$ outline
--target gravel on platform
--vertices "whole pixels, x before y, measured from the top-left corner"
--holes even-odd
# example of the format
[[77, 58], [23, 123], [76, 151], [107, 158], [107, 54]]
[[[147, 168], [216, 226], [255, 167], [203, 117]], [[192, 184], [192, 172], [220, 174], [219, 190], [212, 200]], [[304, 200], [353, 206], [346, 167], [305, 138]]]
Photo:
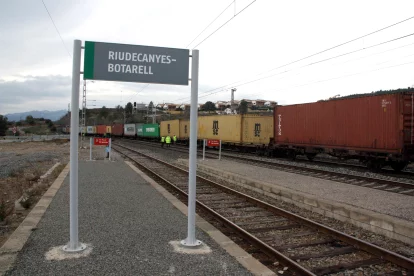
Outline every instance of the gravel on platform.
[[56, 195], [44, 216], [20, 253], [14, 267], [5, 275], [197, 275], [252, 275], [214, 242], [202, 230], [197, 230], [197, 237], [211, 247], [212, 253], [205, 255], [190, 255], [174, 253], [169, 241], [185, 239], [187, 231], [187, 218], [123, 162], [94, 161], [90, 162], [80, 161], [79, 166], [79, 233], [80, 241], [92, 245], [93, 249], [89, 257], [59, 261], [47, 261], [44, 254], [53, 247], [66, 244], [69, 239], [69, 177], [66, 178], [62, 187]]
[[321, 199], [325, 199], [343, 203], [350, 205], [408, 220], [414, 221], [414, 208], [412, 196], [410, 196], [378, 190], [327, 180], [266, 168], [225, 160], [221, 160], [209, 159], [204, 161], [199, 159], [199, 164], [204, 164], [216, 168], [220, 170], [237, 174], [253, 179], [280, 186], [313, 195]]

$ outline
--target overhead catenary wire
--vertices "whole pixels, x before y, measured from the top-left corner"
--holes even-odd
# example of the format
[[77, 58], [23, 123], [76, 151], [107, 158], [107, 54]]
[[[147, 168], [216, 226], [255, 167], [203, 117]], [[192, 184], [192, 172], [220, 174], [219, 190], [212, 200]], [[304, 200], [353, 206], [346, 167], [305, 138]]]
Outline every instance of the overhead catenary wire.
[[44, 0], [41, 0], [49, 16], [49, 17], [51, 20], [59, 36], [66, 51], [70, 58], [72, 58], [72, 57], [67, 47], [66, 46], [60, 33], [51, 15], [47, 8], [45, 2], [44, 4]]
[[[295, 68], [276, 73], [270, 75], [240, 83], [241, 84], [236, 84], [240, 82], [240, 81], [235, 82], [228, 85], [226, 85], [213, 89], [204, 92], [201, 94], [210, 93], [207, 95], [211, 95], [225, 90], [231, 85], [237, 87], [238, 87], [265, 79], [269, 78], [295, 70], [310, 66], [324, 62], [341, 57], [351, 54], [352, 54], [379, 46], [399, 40], [405, 38], [409, 37], [414, 35], [414, 33], [412, 33], [410, 34], [393, 39], [386, 41], [373, 45], [352, 51], [342, 54], [331, 57], [314, 62]], [[213, 93], [212, 94], [213, 91], [217, 91]]]
[[[382, 31], [408, 21], [412, 19], [414, 19], [414, 16], [408, 18], [390, 25], [364, 35], [358, 37], [328, 48], [323, 50], [307, 56], [279, 66], [255, 75], [255, 76], [259, 76], [270, 72], [287, 66], [310, 58], [315, 56], [326, 52], [339, 47], [350, 43], [361, 39]], [[244, 81], [242, 80], [237, 80], [239, 81], [232, 82], [228, 84], [212, 89], [199, 93], [201, 94], [208, 93], [213, 91], [227, 87], [238, 83], [239, 82]]]
[[[349, 74], [331, 78], [327, 79], [319, 80], [314, 81], [303, 84], [296, 85], [283, 88], [279, 89], [281, 90], [294, 88], [306, 86], [318, 83], [326, 82], [328, 81], [340, 79], [354, 76], [358, 75], [372, 72], [382, 70], [403, 66], [411, 64], [414, 64], [414, 61], [410, 62], [389, 66], [365, 71], [363, 71]], [[213, 92], [210, 94], [205, 95], [198, 97], [201, 98], [206, 97], [212, 95], [212, 94], [216, 94], [220, 92], [222, 92], [225, 90], [220, 90], [222, 91]], [[254, 95], [259, 95], [257, 94], [251, 94]]]
[[235, 4], [235, 0], [232, 1], [234, 2], [232, 2], [212, 21], [194, 38], [186, 47], [187, 49], [201, 34], [217, 20], [231, 5]]
[[[215, 33], [233, 19], [239, 14], [243, 12], [245, 10], [255, 2], [258, 0], [254, 0], [239, 12], [234, 14], [233, 16], [208, 36], [195, 46], [192, 49], [200, 45]], [[235, 5], [235, 1], [233, 1], [214, 19], [198, 36], [194, 39], [190, 43], [186, 48], [196, 39], [213, 23], [217, 20], [216, 19], [220, 17], [234, 2]], [[149, 86], [149, 83], [148, 85], [136, 93], [138, 93], [142, 92], [145, 88]]]
[[194, 49], [200, 45], [204, 42], [214, 34], [227, 24], [232, 20], [238, 15], [248, 8], [249, 7], [255, 2], [258, 0], [253, 0], [252, 2], [242, 9], [242, 10], [235, 14], [223, 24], [214, 31], [200, 42], [191, 49]]

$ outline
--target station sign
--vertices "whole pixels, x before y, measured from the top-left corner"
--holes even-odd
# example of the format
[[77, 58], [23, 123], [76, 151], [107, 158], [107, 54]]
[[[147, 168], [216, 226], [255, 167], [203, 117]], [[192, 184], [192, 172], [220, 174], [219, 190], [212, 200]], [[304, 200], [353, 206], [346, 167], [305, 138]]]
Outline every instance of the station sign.
[[109, 144], [109, 138], [94, 138], [94, 145], [99, 145], [108, 146]]
[[208, 139], [207, 142], [207, 146], [212, 147], [216, 147], [220, 146], [220, 140], [214, 139]]
[[137, 82], [180, 85], [188, 85], [189, 73], [189, 49], [182, 49], [147, 46], [108, 43], [85, 41], [84, 69], [84, 79], [112, 81]]

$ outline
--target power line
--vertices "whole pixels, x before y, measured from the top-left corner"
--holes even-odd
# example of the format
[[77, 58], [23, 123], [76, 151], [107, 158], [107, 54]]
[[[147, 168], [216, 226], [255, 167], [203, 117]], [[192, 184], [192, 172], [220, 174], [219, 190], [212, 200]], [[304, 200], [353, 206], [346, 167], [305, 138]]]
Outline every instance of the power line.
[[[367, 47], [366, 47], [353, 51], [343, 54], [339, 55], [326, 59], [315, 62], [299, 67], [273, 74], [267, 76], [252, 80], [236, 85], [235, 86], [235, 87], [239, 87], [245, 85], [265, 79], [273, 77], [277, 75], [279, 75], [292, 71], [317, 64], [323, 62], [337, 58], [342, 57], [342, 56], [354, 53], [364, 50], [368, 49], [388, 43], [401, 39], [409, 37], [413, 35], [414, 35], [414, 33], [407, 35], [397, 38], [380, 43]], [[222, 90], [214, 89], [209, 91], [212, 93], [198, 97], [200, 98], [211, 95], [216, 94], [222, 91], [224, 91], [227, 89], [220, 89]], [[221, 87], [219, 88], [223, 88], [225, 87]], [[219, 90], [217, 91], [214, 90]]]
[[51, 20], [61, 40], [64, 47], [65, 47], [66, 51], [70, 57], [71, 59], [72, 57], [66, 46], [58, 29], [54, 21], [45, 4], [43, 0], [41, 0]]
[[[404, 66], [405, 65], [414, 64], [414, 61], [413, 61], [411, 62], [410, 62], [394, 65], [386, 67], [379, 68], [366, 71], [363, 71], [355, 73], [344, 75], [327, 79], [319, 80], [303, 84], [292, 86], [279, 89], [281, 90], [293, 88], [306, 86], [318, 83], [326, 82], [328, 81], [335, 80], [362, 74], [368, 73], [381, 70], [388, 69], [396, 67]], [[220, 91], [214, 92], [213, 93], [199, 97], [200, 98], [201, 98], [224, 91], [224, 90]], [[257, 94], [251, 94], [254, 95], [259, 95]]]
[[[339, 47], [350, 43], [363, 38], [387, 29], [407, 21], [413, 19], [414, 17], [414, 16], [411, 17], [406, 19], [390, 25], [367, 34], [356, 38], [337, 45], [318, 52], [313, 54], [296, 60], [266, 71], [258, 74], [254, 76], [259, 76], [264, 74], [287, 66], [309, 58]], [[208, 93], [215, 90], [227, 87], [228, 86], [233, 85], [243, 80], [239, 80], [239, 81], [234, 82], [203, 92], [200, 94]]]
[[366, 47], [356, 50], [352, 51], [332, 57], [314, 62], [306, 65], [281, 72], [280, 72], [266, 76], [256, 79], [241, 83], [242, 84], [233, 85], [241, 81], [239, 81], [235, 82], [228, 85], [223, 86], [203, 92], [202, 94], [211, 92], [216, 90], [219, 90], [216, 92], [224, 91], [219, 89], [227, 87], [231, 85], [238, 87], [255, 82], [272, 77], [278, 75], [282, 74], [295, 70], [310, 66], [324, 62], [337, 58], [347, 55], [351, 54], [365, 50], [382, 45], [396, 41], [405, 38], [409, 37], [414, 35], [414, 33], [407, 35], [390, 40]]
[[237, 13], [223, 24], [219, 27], [212, 33], [204, 39], [199, 43], [192, 48], [193, 49], [200, 45], [201, 44], [209, 38], [219, 30], [223, 27], [229, 22], [234, 19], [234, 18], [245, 10], [255, 2], [258, 0], [255, 0], [253, 1], [239, 12]]
[[[258, 0], [253, 0], [253, 1], [239, 12], [234, 14], [234, 16], [228, 20], [218, 28], [212, 33], [195, 46], [191, 49], [193, 49], [201, 44], [214, 34], [216, 32], [224, 26], [242, 12], [255, 2]], [[194, 39], [190, 43], [186, 48], [197, 38], [214, 22], [217, 18], [221, 16], [224, 11], [228, 9], [235, 1], [234, 1], [224, 9], [206, 28]], [[148, 85], [136, 93], [138, 93], [145, 89], [149, 84]]]
[[216, 18], [210, 23], [195, 37], [186, 47], [187, 49], [202, 33], [218, 19], [231, 5], [235, 3], [235, 0], [232, 0], [234, 1], [230, 3]]
[[127, 102], [131, 100], [131, 99], [137, 95], [150, 85], [149, 83], [145, 85], [141, 88], [142, 89], [138, 91], [127, 100]]

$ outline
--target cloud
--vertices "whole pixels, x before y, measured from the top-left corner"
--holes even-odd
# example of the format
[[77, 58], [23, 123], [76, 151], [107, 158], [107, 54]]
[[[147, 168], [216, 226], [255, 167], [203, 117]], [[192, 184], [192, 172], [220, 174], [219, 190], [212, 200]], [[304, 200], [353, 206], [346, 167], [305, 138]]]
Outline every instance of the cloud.
[[64, 108], [66, 106], [71, 94], [71, 79], [69, 76], [53, 75], [47, 76], [20, 76], [20, 80], [7, 81], [0, 79], [0, 113], [6, 113], [14, 111], [16, 106], [23, 105], [27, 106], [27, 109], [40, 108], [52, 110]]

